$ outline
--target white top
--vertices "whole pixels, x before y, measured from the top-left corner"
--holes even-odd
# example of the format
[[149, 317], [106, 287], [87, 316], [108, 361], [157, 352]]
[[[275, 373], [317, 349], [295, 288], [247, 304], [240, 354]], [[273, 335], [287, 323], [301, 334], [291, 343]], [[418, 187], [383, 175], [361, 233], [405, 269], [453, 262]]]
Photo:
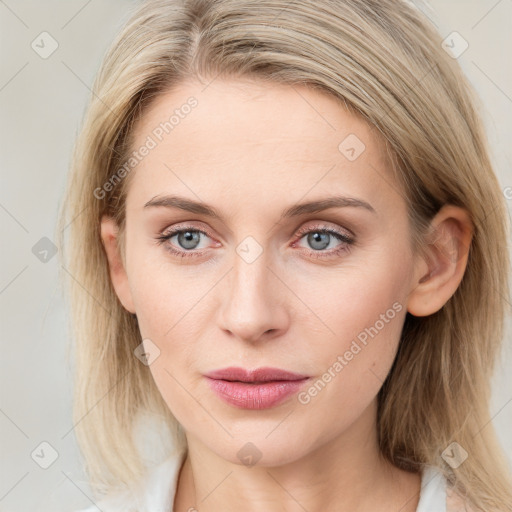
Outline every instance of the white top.
[[[78, 512], [120, 512], [172, 512], [180, 470], [185, 458], [186, 450], [170, 457], [163, 462], [157, 465], [149, 472], [144, 484], [132, 493], [106, 499], [106, 498], [94, 505]], [[445, 478], [437, 468], [429, 466], [422, 473], [420, 498], [416, 512], [451, 512], [447, 507], [447, 490]]]

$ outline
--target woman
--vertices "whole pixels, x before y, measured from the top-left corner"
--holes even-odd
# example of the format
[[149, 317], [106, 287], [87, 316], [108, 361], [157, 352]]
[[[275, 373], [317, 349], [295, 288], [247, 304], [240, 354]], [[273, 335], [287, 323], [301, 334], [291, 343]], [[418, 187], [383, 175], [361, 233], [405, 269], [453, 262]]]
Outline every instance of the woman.
[[[69, 271], [77, 348], [76, 430], [98, 506], [105, 511], [281, 510], [398, 511], [512, 510], [511, 479], [488, 417], [489, 381], [503, 335], [508, 261], [504, 200], [492, 169], [473, 94], [456, 61], [444, 51], [440, 37], [415, 8], [399, 0], [192, 0], [150, 0], [139, 6], [106, 55], [77, 145], [61, 223], [71, 231], [63, 265]], [[164, 426], [162, 444], [155, 446], [158, 464], [144, 457], [158, 421]]]

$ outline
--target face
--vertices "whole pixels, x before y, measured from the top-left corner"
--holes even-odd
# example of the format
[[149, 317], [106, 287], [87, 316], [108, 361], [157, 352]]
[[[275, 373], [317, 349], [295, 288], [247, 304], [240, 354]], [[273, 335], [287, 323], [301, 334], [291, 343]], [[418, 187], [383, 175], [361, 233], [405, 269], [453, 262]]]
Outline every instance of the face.
[[[384, 144], [363, 120], [346, 111], [333, 97], [307, 88], [217, 79], [207, 87], [190, 81], [160, 96], [136, 126], [134, 149], [152, 145], [132, 174], [126, 205], [126, 276], [117, 280], [116, 290], [124, 306], [136, 314], [147, 351], [158, 355], [148, 367], [164, 400], [185, 431], [223, 458], [240, 464], [239, 450], [249, 441], [259, 449], [262, 464], [271, 465], [294, 461], [365, 421], [372, 426], [377, 393], [393, 362], [406, 312], [414, 263], [405, 201], [386, 161]], [[309, 377], [299, 382], [261, 385], [229, 385], [223, 390], [246, 398], [236, 404], [215, 392], [206, 373], [229, 367], [255, 368], [272, 367]], [[335, 198], [326, 209], [299, 206]], [[215, 212], [197, 207], [191, 211], [178, 207], [194, 202]], [[165, 123], [177, 110], [171, 130]], [[168, 196], [179, 196], [183, 201], [170, 201]], [[260, 403], [250, 399], [260, 392]]]

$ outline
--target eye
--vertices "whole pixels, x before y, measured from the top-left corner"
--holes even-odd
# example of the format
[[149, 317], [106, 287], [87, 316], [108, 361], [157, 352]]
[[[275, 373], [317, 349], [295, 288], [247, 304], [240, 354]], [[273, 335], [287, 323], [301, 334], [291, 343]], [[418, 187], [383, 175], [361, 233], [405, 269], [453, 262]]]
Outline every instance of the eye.
[[[348, 251], [350, 247], [355, 241], [352, 237], [343, 232], [326, 225], [316, 225], [300, 229], [296, 235], [301, 241], [304, 237], [311, 248], [305, 252], [315, 258], [331, 258]], [[208, 231], [199, 229], [192, 226], [185, 226], [168, 230], [159, 235], [156, 240], [159, 245], [164, 245], [166, 249], [172, 254], [181, 258], [188, 257], [199, 257], [205, 254], [204, 247], [199, 247], [202, 236], [206, 237], [213, 238]], [[340, 243], [329, 251], [325, 250], [336, 241]], [[293, 248], [297, 245], [297, 241], [292, 244]], [[176, 242], [172, 243], [172, 238], [176, 238]], [[217, 246], [222, 245], [216, 241]]]
[[[192, 257], [204, 255], [204, 251], [197, 250], [201, 240], [201, 234], [207, 237], [211, 237], [209, 233], [191, 226], [187, 226], [180, 228], [167, 231], [156, 237], [157, 242], [159, 245], [164, 244], [166, 249], [172, 254], [181, 257]], [[170, 242], [176, 237], [176, 241], [174, 244]]]
[[[180, 246], [188, 250], [192, 249], [196, 249], [199, 244], [201, 236], [204, 233], [197, 230], [183, 230], [176, 232], [173, 236], [177, 236], [177, 240]], [[168, 238], [170, 239], [173, 237]]]
[[[316, 258], [327, 258], [334, 257], [344, 252], [347, 252], [355, 241], [352, 237], [331, 227], [324, 225], [319, 225], [301, 228], [296, 235], [300, 236], [299, 240], [306, 239], [306, 243], [313, 249], [306, 252], [310, 255]], [[324, 250], [336, 240], [341, 243], [329, 251]], [[295, 246], [296, 242], [293, 245]]]

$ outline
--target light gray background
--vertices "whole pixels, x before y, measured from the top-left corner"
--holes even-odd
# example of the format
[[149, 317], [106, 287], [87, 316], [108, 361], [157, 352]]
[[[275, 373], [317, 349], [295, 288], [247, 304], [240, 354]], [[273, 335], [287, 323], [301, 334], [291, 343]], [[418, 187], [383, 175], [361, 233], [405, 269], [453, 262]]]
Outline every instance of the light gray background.
[[[53, 257], [45, 264], [33, 255], [32, 248], [43, 237], [53, 238], [58, 204], [61, 200], [71, 151], [95, 72], [109, 43], [126, 18], [133, 0], [65, 0], [30, 1], [0, 0], [0, 33], [2, 65], [0, 75], [0, 134], [2, 185], [0, 192], [0, 220], [2, 228], [2, 247], [0, 273], [1, 330], [2, 336], [0, 426], [1, 440], [0, 511], [70, 511], [90, 505], [90, 492], [82, 470], [71, 421], [72, 368], [68, 361], [67, 305], [63, 301], [58, 276], [58, 257]], [[510, 64], [512, 0], [489, 0], [457, 1], [433, 0], [428, 14], [444, 38], [456, 30], [470, 45], [458, 59], [483, 100], [484, 116], [492, 146], [497, 173], [504, 192], [512, 183], [510, 135], [512, 131], [512, 85]], [[512, 462], [512, 372], [506, 370], [512, 365], [511, 323], [508, 317], [505, 352], [494, 380], [491, 410], [494, 423], [508, 458]], [[30, 46], [43, 30], [49, 32], [58, 43], [58, 48], [48, 59], [42, 59]], [[30, 455], [44, 441], [49, 442], [58, 453], [58, 459], [47, 469], [41, 469]], [[508, 189], [509, 212], [512, 206], [512, 189]]]

